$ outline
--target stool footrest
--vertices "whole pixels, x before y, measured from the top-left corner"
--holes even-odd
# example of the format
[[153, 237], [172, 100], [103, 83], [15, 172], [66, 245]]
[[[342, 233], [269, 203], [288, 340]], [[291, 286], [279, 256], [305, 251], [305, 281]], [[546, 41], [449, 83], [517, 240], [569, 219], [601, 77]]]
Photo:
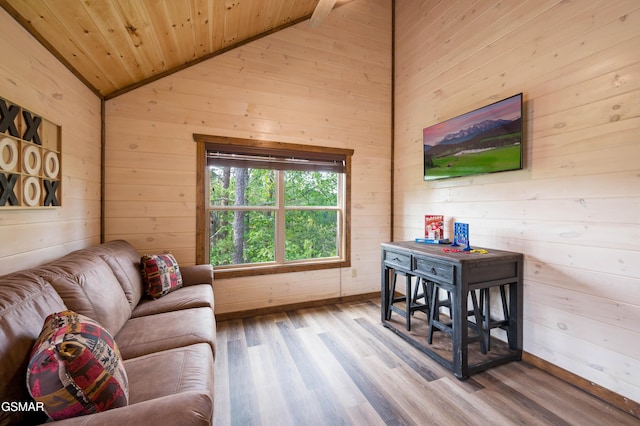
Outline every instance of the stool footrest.
[[[431, 319], [431, 323], [435, 329], [434, 331], [439, 331], [443, 332], [448, 335], [453, 335], [453, 329], [452, 324], [448, 323], [446, 323]], [[430, 338], [432, 337], [432, 333], [430, 333]], [[431, 341], [428, 342], [431, 344]]]
[[[394, 270], [391, 285], [388, 296], [389, 303], [386, 307], [386, 312], [385, 319], [390, 321], [392, 312], [396, 312], [406, 319], [406, 327], [407, 331], [411, 331], [411, 316], [417, 311], [425, 312], [428, 316], [429, 308], [429, 284], [423, 279], [416, 277], [416, 284], [412, 292], [412, 275]], [[405, 294], [400, 296], [396, 296], [396, 283], [398, 275], [405, 277]], [[404, 304], [402, 308], [393, 304], [400, 302]], [[424, 299], [424, 303], [419, 303], [418, 299]]]

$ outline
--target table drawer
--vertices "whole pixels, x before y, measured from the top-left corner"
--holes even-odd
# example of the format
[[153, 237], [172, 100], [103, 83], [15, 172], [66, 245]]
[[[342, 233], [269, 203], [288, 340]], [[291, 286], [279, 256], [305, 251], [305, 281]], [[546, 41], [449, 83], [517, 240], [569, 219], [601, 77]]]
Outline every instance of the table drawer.
[[436, 281], [453, 284], [454, 278], [454, 265], [434, 261], [431, 259], [416, 257], [413, 259], [415, 264], [413, 269], [418, 273]]
[[396, 252], [389, 251], [385, 251], [383, 260], [385, 264], [391, 267], [395, 267], [409, 271], [411, 268], [411, 257], [409, 254], [405, 254]]

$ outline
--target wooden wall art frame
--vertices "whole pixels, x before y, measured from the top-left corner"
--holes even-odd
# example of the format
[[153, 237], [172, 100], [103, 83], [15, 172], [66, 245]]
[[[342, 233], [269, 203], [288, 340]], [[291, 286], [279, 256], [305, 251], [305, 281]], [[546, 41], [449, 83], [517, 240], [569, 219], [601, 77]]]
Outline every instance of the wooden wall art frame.
[[0, 210], [13, 209], [25, 209], [61, 206], [61, 183], [62, 179], [61, 160], [61, 127], [5, 99], [0, 98]]

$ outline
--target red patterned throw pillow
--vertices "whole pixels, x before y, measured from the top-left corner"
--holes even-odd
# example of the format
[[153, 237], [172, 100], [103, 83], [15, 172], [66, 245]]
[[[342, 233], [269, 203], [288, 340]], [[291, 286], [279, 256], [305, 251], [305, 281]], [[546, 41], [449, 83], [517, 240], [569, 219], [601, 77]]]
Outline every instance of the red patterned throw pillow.
[[165, 254], [161, 255], [144, 255], [141, 259], [140, 266], [146, 294], [155, 300], [181, 287], [183, 283], [181, 273], [177, 262], [172, 254]]
[[112, 336], [94, 320], [70, 310], [49, 315], [46, 319], [41, 333], [32, 350], [27, 371], [27, 386], [30, 394], [38, 402], [43, 403], [45, 412], [52, 420], [58, 420], [95, 413], [128, 405], [128, 380], [119, 350]]

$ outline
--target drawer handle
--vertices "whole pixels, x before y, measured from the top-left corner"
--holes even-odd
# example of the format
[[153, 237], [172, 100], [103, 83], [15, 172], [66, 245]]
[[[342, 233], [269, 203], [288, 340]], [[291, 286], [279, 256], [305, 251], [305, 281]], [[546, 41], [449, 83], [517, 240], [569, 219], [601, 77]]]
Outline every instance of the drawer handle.
[[397, 257], [395, 257], [391, 260], [396, 261], [400, 261], [401, 259]]
[[435, 268], [433, 267], [432, 267], [430, 272], [432, 273], [430, 274], [436, 275], [436, 271], [437, 272]]

